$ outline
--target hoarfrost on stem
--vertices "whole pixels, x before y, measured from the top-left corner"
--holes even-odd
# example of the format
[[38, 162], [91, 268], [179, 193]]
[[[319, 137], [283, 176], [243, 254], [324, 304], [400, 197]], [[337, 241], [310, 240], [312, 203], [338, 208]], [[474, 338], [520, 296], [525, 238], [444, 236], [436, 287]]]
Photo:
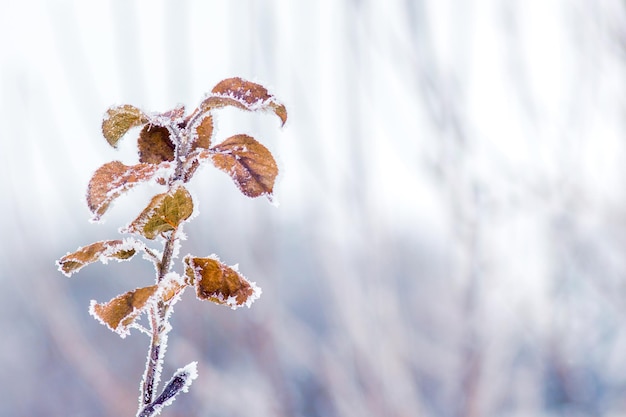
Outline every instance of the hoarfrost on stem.
[[197, 363], [195, 361], [177, 370], [169, 381], [166, 383], [164, 388], [160, 395], [151, 403], [138, 412], [137, 417], [148, 417], [159, 414], [163, 408], [172, 404], [178, 394], [187, 392], [192, 383], [198, 377], [197, 368]]

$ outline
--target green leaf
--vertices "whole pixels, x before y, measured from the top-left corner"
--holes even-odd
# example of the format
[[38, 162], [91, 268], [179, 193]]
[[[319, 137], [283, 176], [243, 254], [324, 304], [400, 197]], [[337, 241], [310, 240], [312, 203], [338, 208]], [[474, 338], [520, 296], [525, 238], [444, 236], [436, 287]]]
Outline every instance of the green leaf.
[[261, 85], [236, 77], [223, 80], [214, 87], [211, 93], [203, 101], [200, 105], [201, 111], [206, 111], [227, 106], [234, 106], [241, 109], [251, 111], [273, 111], [281, 120], [281, 124], [284, 125], [287, 119], [287, 111], [285, 106], [277, 101], [273, 95], [269, 94], [268, 90]]
[[109, 240], [96, 242], [87, 246], [81, 247], [73, 253], [69, 253], [56, 262], [60, 271], [69, 276], [78, 271], [85, 266], [89, 264], [100, 260], [105, 263], [110, 259], [115, 259], [119, 261], [130, 259], [136, 252], [136, 242], [129, 240]]
[[221, 305], [227, 305], [234, 309], [245, 305], [249, 307], [260, 296], [261, 292], [260, 288], [253, 282], [248, 281], [245, 277], [234, 269], [222, 263], [214, 256], [205, 258], [195, 257], [188, 255], [184, 258], [185, 268], [185, 273], [188, 279], [188, 283], [195, 286], [197, 297], [201, 300], [208, 300]]
[[159, 170], [170, 168], [169, 162], [164, 162], [158, 165], [143, 163], [131, 166], [128, 166], [118, 161], [112, 161], [101, 166], [93, 175], [89, 183], [86, 197], [89, 209], [93, 214], [93, 220], [96, 221], [107, 211], [112, 201], [128, 190], [143, 182], [149, 181], [157, 177]]
[[119, 140], [133, 127], [142, 125], [148, 122], [148, 117], [139, 109], [131, 105], [122, 105], [120, 106], [115, 106], [108, 109], [102, 123], [102, 131], [105, 138], [111, 146], [116, 147]]
[[193, 212], [193, 201], [191, 195], [184, 187], [181, 186], [170, 190], [166, 193], [156, 195], [142, 213], [123, 231], [131, 233], [138, 233], [149, 239], [154, 239], [162, 233], [177, 229], [181, 222], [189, 218]]
[[210, 149], [210, 157], [216, 167], [230, 175], [243, 194], [249, 197], [256, 197], [264, 195], [271, 199], [273, 188], [278, 171], [277, 165], [270, 151], [252, 137], [244, 134], [240, 134], [231, 137]]

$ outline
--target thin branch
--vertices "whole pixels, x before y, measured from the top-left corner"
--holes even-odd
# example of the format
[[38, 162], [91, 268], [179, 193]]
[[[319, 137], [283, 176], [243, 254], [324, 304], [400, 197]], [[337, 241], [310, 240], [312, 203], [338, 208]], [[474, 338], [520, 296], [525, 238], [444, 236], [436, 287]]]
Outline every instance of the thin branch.
[[146, 328], [143, 326], [137, 323], [133, 323], [129, 328], [133, 328], [138, 330], [142, 333], [146, 334], [146, 335], [150, 336], [152, 335], [151, 331]]
[[155, 264], [159, 264], [161, 260], [159, 258], [152, 250], [145, 245], [142, 245], [142, 249], [145, 254], [148, 255]]
[[[160, 373], [162, 366], [162, 357], [164, 350], [162, 347], [168, 329], [166, 316], [167, 308], [164, 302], [159, 301], [157, 305], [150, 310], [150, 315], [151, 341], [148, 354], [144, 376], [141, 383], [141, 396], [139, 410], [143, 409], [154, 401], [154, 393], [158, 387], [158, 382], [157, 377]], [[161, 283], [164, 278], [170, 270], [175, 244], [177, 237], [177, 228], [167, 235], [162, 258], [158, 265], [157, 283]]]
[[178, 394], [182, 392], [187, 392], [188, 388], [197, 376], [197, 362], [192, 362], [185, 367], [177, 370], [171, 379], [167, 383], [159, 396], [155, 400], [138, 411], [137, 417], [150, 417], [159, 413], [162, 408], [172, 403]]
[[155, 383], [155, 377], [158, 372], [160, 361], [161, 349], [160, 351], [158, 313], [154, 312], [155, 308], [153, 308], [150, 313], [151, 331], [152, 329], [151, 340], [144, 376], [141, 385], [141, 392], [140, 409], [154, 400], [154, 392], [157, 387]]
[[161, 282], [170, 269], [172, 258], [177, 237], [177, 228], [171, 232], [167, 238], [164, 248], [163, 256], [158, 266], [158, 272], [157, 283]]

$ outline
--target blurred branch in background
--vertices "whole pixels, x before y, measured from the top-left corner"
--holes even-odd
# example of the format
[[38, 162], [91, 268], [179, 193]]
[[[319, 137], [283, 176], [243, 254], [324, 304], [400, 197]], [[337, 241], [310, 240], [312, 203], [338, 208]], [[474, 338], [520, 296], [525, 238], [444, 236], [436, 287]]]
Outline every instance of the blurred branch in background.
[[[235, 3], [182, 2], [180, 7], [159, 1], [147, 9], [138, 2], [91, 5], [27, 1], [1, 12], [0, 121], [4, 127], [0, 158], [7, 180], [1, 183], [4, 247], [1, 256], [0, 321], [6, 340], [0, 347], [0, 369], [13, 375], [3, 379], [0, 415], [123, 415], [124, 403], [134, 405], [142, 348], [131, 354], [87, 316], [86, 306], [95, 286], [116, 295], [128, 284], [95, 266], [70, 285], [59, 284], [53, 261], [65, 251], [107, 231], [113, 236], [132, 205], [119, 202], [105, 225], [88, 225], [80, 200], [91, 172], [106, 160], [134, 158], [132, 146], [111, 154], [99, 133], [101, 113], [112, 103], [131, 102], [145, 108], [166, 110], [178, 102], [191, 103], [220, 79], [234, 75], [263, 82], [284, 99], [292, 118], [278, 142], [268, 143], [282, 169], [277, 191], [280, 209], [238, 196], [226, 177], [208, 173], [192, 185], [203, 215], [183, 246], [183, 252], [218, 253], [263, 287], [263, 296], [250, 310], [234, 313], [188, 301], [177, 309], [169, 354], [173, 365], [200, 358], [200, 376], [188, 398], [166, 410], [173, 416], [502, 416], [621, 415], [625, 413], [626, 349], [624, 149], [626, 9], [622, 1], [566, 2], [351, 1], [306, 3], [249, 0]], [[232, 111], [218, 126], [221, 138], [243, 130], [260, 138], [275, 138], [275, 122]], [[150, 267], [134, 261], [131, 273], [151, 275]], [[98, 373], [99, 386], [86, 386], [87, 373]], [[41, 391], [54, 393], [32, 402]], [[131, 198], [147, 198], [139, 189]]]

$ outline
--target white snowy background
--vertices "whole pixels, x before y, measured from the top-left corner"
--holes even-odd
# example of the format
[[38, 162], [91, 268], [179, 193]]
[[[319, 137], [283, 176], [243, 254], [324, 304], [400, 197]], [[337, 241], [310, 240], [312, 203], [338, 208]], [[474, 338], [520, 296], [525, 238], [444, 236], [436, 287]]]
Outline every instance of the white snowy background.
[[197, 174], [191, 187], [199, 200], [200, 214], [188, 227], [182, 254], [217, 254], [263, 288], [263, 296], [249, 309], [235, 311], [196, 300], [190, 292], [177, 307], [166, 360], [165, 380], [177, 368], [198, 359], [199, 379], [165, 413], [169, 416], [280, 416], [333, 417], [624, 416], [626, 409], [626, 3], [618, 0], [511, 0], [131, 1], [0, 1], [0, 237], [0, 416], [120, 416], [134, 413], [149, 340], [138, 333], [123, 340], [87, 315], [88, 300], [106, 301], [117, 294], [151, 282], [152, 266], [138, 259], [123, 264], [91, 265], [69, 280], [56, 270], [55, 259], [95, 240], [118, 238], [117, 229], [136, 216], [154, 190], [142, 188], [119, 200], [101, 224], [91, 224], [83, 196], [92, 171], [114, 158], [129, 163], [136, 158], [133, 137], [127, 137], [116, 152], [100, 136], [101, 117], [108, 105], [129, 103], [150, 111], [165, 111], [182, 102], [191, 109], [220, 79], [238, 76], [265, 84], [289, 109], [289, 121], [282, 131], [276, 116], [225, 110], [217, 115], [220, 138], [243, 132], [257, 137], [276, 154], [281, 170], [276, 192], [280, 207], [242, 196], [226, 175], [208, 166]]

